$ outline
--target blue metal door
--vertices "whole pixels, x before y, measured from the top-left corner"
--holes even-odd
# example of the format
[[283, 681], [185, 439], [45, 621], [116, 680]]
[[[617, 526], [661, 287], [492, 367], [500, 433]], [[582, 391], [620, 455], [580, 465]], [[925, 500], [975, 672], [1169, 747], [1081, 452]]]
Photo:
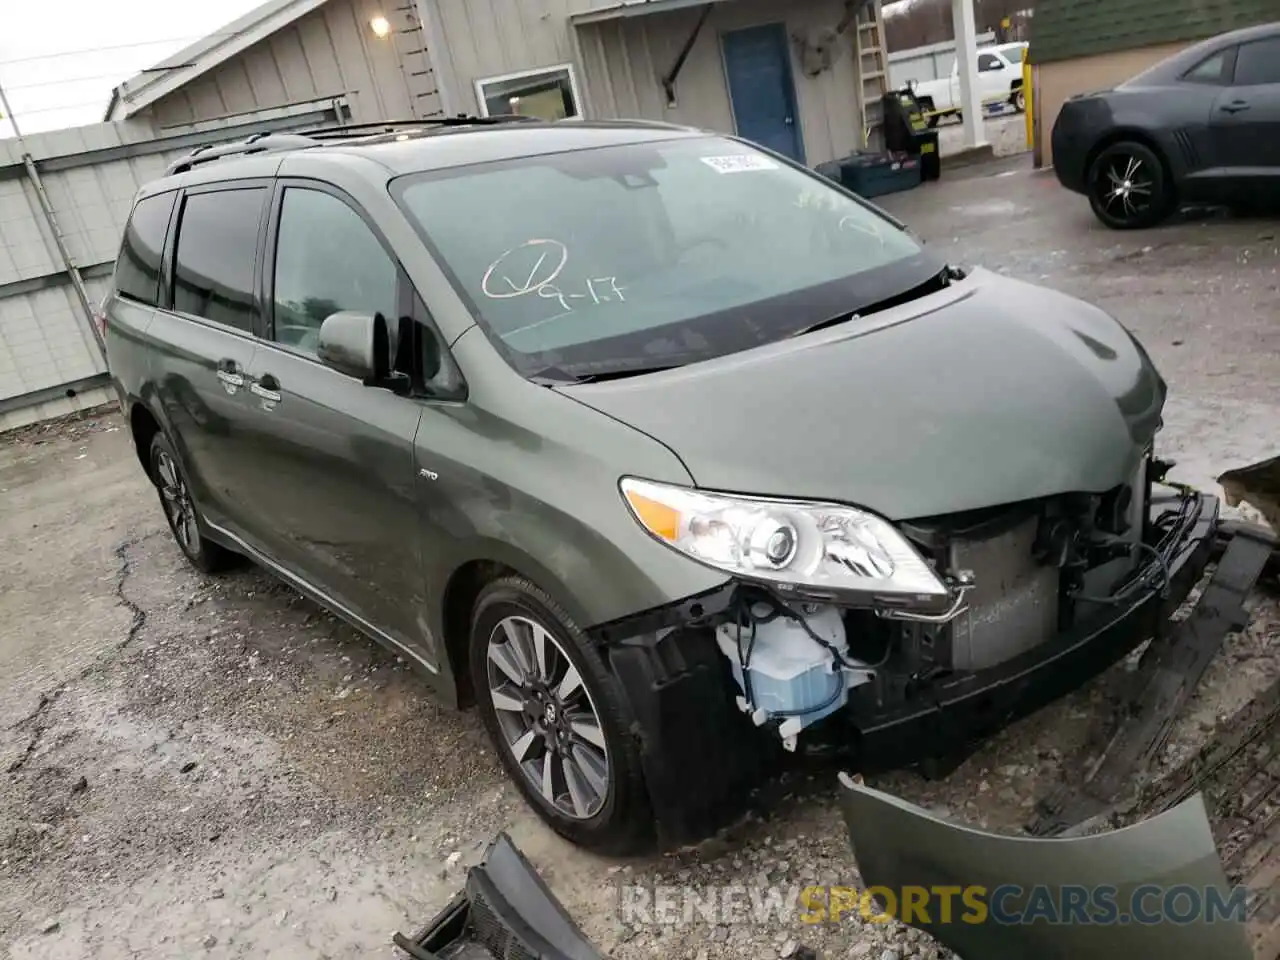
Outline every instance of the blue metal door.
[[722, 34], [724, 60], [737, 131], [739, 135], [801, 162], [805, 159], [795, 104], [796, 100], [787, 35], [783, 25], [778, 23], [729, 32]]

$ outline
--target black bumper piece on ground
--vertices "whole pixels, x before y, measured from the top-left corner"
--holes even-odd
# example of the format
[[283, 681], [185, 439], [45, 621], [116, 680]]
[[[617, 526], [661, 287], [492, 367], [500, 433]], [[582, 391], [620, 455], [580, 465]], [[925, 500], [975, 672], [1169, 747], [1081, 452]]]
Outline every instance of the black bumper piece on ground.
[[[734, 705], [738, 692], [714, 640], [713, 625], [731, 606], [735, 587], [731, 582], [722, 589], [591, 631], [611, 668], [629, 707], [632, 734], [637, 738], [653, 811], [662, 837], [668, 843], [697, 842], [753, 807], [753, 792], [785, 769], [788, 762], [776, 735], [752, 727]], [[1219, 510], [1217, 498], [1198, 494], [1197, 520], [1178, 545], [1169, 569], [1168, 590], [1150, 587], [1122, 607], [1109, 609], [1077, 628], [998, 667], [939, 679], [906, 704], [883, 709], [855, 694], [845, 712], [828, 722], [849, 724], [847, 741], [853, 766], [869, 773], [919, 764], [958, 762], [979, 741], [1085, 684], [1164, 628], [1166, 622], [1202, 576], [1214, 550]]]
[[395, 945], [415, 960], [604, 960], [603, 955], [588, 941], [514, 843], [504, 832], [490, 846], [481, 865], [470, 869], [465, 887], [424, 929], [411, 938], [396, 934]]

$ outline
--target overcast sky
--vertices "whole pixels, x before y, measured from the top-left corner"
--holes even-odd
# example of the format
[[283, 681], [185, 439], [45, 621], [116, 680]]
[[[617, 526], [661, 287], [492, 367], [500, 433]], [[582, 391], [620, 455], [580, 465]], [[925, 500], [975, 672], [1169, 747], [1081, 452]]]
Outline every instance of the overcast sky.
[[[169, 56], [193, 42], [217, 31], [264, 1], [257, 0], [0, 0], [0, 80], [23, 134], [102, 121], [112, 88], [123, 80]], [[7, 119], [0, 119], [0, 138], [12, 136], [13, 130]]]

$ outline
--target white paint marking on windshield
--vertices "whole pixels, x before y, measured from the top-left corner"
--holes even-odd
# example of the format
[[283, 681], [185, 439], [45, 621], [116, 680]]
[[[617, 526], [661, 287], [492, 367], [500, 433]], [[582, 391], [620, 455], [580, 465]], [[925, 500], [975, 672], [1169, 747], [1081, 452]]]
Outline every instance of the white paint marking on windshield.
[[[569, 256], [567, 247], [559, 241], [548, 239], [532, 239], [505, 252], [493, 262], [485, 272], [482, 282], [482, 292], [491, 299], [509, 299], [539, 292], [557, 279], [566, 266]], [[540, 251], [532, 270], [520, 286], [505, 273], [499, 278], [511, 289], [494, 291], [493, 286], [495, 276], [516, 253], [530, 249]], [[550, 261], [554, 264], [548, 272], [543, 268]]]

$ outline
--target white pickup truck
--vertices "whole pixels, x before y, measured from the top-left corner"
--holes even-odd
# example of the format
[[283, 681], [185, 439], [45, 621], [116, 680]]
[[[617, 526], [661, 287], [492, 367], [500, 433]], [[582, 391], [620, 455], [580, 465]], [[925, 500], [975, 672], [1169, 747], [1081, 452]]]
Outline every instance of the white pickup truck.
[[[1002, 103], [1012, 104], [1018, 112], [1025, 112], [1025, 95], [1022, 89], [1023, 79], [1023, 52], [1027, 45], [1026, 41], [979, 48], [978, 53], [978, 77], [981, 99], [985, 107]], [[961, 93], [957, 59], [948, 78], [913, 83], [912, 88], [932, 127], [942, 117], [960, 114]]]

